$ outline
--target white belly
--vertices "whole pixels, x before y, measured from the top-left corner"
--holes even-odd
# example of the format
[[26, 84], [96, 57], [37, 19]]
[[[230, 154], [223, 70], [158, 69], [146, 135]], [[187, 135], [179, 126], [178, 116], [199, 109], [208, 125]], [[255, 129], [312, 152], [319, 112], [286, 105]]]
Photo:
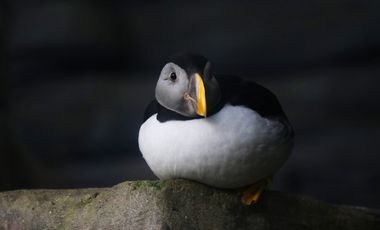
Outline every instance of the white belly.
[[139, 146], [144, 158], [152, 170], [160, 179], [183, 178], [197, 181], [217, 187], [226, 188], [235, 188], [245, 186], [272, 175], [277, 171], [289, 156], [292, 146], [292, 141], [284, 137], [285, 126], [277, 121], [264, 118], [257, 113], [245, 107], [227, 105], [216, 114], [207, 118], [184, 121], [175, 121], [159, 122], [156, 118], [156, 114], [152, 116], [142, 124], [139, 133]]

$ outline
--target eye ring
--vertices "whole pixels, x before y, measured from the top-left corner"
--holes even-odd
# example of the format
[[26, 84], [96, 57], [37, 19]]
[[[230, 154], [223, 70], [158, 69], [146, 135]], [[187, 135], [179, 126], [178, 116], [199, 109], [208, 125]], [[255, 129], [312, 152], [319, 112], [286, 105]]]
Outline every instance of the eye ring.
[[175, 72], [172, 72], [170, 75], [170, 80], [174, 82], [177, 78], [177, 76]]

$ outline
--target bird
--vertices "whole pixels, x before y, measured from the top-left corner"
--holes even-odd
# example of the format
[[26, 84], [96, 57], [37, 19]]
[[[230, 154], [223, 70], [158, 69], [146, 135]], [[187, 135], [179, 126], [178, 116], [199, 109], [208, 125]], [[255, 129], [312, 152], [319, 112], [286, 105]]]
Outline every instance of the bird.
[[160, 73], [155, 89], [155, 98], [150, 102], [145, 111], [143, 122], [139, 129], [138, 144], [143, 157], [154, 174], [161, 180], [180, 178], [199, 182], [214, 187], [224, 189], [239, 189], [244, 188], [241, 197], [241, 202], [246, 205], [252, 205], [257, 203], [262, 193], [269, 185], [273, 176], [287, 160], [291, 153], [294, 142], [294, 130], [274, 93], [258, 83], [232, 75], [214, 74], [209, 60], [200, 54], [186, 53], [181, 53], [172, 56], [166, 61]]

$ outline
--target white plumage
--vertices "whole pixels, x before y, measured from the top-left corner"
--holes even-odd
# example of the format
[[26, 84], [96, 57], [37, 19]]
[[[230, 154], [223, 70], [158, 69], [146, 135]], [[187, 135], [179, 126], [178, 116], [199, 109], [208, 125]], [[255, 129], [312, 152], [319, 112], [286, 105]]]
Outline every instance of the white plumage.
[[198, 181], [213, 186], [223, 188], [236, 188], [249, 185], [259, 180], [273, 175], [287, 159], [291, 151], [292, 145], [287, 128], [279, 121], [263, 117], [254, 111], [243, 106], [234, 106], [227, 104], [220, 111], [212, 116], [205, 118], [182, 121], [174, 121], [158, 122], [156, 113], [143, 123], [139, 132], [139, 146], [144, 158], [153, 171], [160, 179], [183, 178]]

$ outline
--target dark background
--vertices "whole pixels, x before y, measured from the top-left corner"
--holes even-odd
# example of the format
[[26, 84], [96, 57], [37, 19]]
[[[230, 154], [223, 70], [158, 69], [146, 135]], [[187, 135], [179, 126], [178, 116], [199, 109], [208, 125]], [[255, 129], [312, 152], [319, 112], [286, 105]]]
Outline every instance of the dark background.
[[38, 0], [30, 1], [11, 0], [0, 3], [1, 40], [0, 53], [0, 88], [0, 190], [23, 188], [63, 188], [109, 186], [127, 180], [154, 178], [139, 152], [137, 142], [138, 130], [146, 104], [153, 98], [155, 82], [166, 58], [173, 53], [188, 51], [202, 53], [211, 60], [216, 73], [232, 73], [252, 79], [266, 86], [277, 94], [296, 130], [296, 144], [292, 156], [275, 178], [274, 189], [311, 195], [326, 201], [380, 208], [380, 180], [379, 157], [380, 129], [379, 82], [380, 68], [380, 1], [351, 0], [241, 1], [80, 1]]

